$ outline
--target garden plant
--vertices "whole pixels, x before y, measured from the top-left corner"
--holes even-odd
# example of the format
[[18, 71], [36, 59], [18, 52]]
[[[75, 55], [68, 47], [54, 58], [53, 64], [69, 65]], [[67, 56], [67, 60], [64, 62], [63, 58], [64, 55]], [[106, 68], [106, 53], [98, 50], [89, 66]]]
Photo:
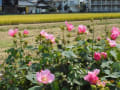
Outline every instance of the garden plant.
[[[120, 31], [118, 27], [108, 28], [112, 31], [109, 32], [107, 27], [104, 32], [106, 34], [101, 37], [95, 38], [94, 29], [95, 25], [93, 20], [91, 20], [91, 22], [88, 26], [83, 25], [79, 25], [77, 29], [71, 24], [70, 23], [66, 21], [64, 26], [60, 26], [61, 31], [62, 35], [56, 37], [53, 35], [44, 30], [40, 30], [40, 32], [36, 38], [34, 43], [33, 41], [30, 45], [26, 39], [26, 37], [29, 37], [29, 31], [25, 30], [21, 33], [17, 28], [15, 29], [10, 29], [8, 32], [9, 36], [14, 39], [13, 40], [13, 47], [12, 47], [5, 51], [8, 53], [8, 57], [6, 59], [3, 64], [0, 64], [0, 90], [120, 90], [120, 44], [115, 41], [119, 38], [120, 34]], [[71, 32], [77, 32], [75, 36], [74, 37], [76, 38], [72, 38], [72, 36]], [[92, 35], [92, 37], [87, 37], [88, 33]]]

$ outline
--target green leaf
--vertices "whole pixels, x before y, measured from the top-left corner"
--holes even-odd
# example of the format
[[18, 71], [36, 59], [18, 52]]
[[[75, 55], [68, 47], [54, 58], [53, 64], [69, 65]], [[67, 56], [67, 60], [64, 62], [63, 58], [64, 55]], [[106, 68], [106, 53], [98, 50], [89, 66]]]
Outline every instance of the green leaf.
[[97, 89], [96, 85], [91, 85], [91, 90], [97, 90]]
[[77, 43], [81, 46], [85, 44], [85, 43], [86, 42], [81, 40]]
[[114, 57], [115, 61], [117, 58], [117, 54], [115, 50], [111, 50], [113, 51], [110, 51], [110, 54]]
[[31, 82], [36, 84], [37, 83], [36, 78], [36, 74], [29, 73], [30, 74], [26, 75], [26, 78], [31, 81]]
[[105, 74], [110, 74], [110, 70], [104, 70]]
[[80, 81], [79, 81], [75, 79], [74, 78], [73, 82], [78, 85], [81, 85]]
[[112, 68], [114, 72], [119, 72], [120, 70], [120, 62], [116, 62], [112, 64]]
[[65, 51], [61, 54], [64, 56], [68, 58], [74, 57], [74, 58], [78, 57], [71, 51]]
[[16, 87], [12, 87], [7, 90], [18, 90], [20, 89]]
[[63, 87], [62, 90], [69, 90], [67, 88]]
[[105, 90], [110, 90], [109, 87], [105, 87]]
[[42, 86], [34, 86], [28, 89], [29, 90], [41, 90], [42, 88]]
[[115, 72], [111, 74], [107, 75], [109, 76], [104, 76], [106, 77], [109, 78], [107, 77], [114, 78], [119, 78], [120, 76], [120, 72]]
[[120, 88], [120, 82], [117, 82], [117, 87]]
[[52, 90], [60, 90], [58, 81], [54, 81], [51, 86], [52, 86]]
[[104, 68], [110, 68], [110, 65], [114, 62], [112, 61], [102, 61], [101, 67]]

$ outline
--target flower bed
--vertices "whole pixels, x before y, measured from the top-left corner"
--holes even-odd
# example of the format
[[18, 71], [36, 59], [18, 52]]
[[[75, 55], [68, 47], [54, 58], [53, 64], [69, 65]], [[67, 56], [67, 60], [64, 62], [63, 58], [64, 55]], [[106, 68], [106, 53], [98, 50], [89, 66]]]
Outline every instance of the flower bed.
[[[119, 90], [120, 88], [120, 46], [116, 41], [116, 39], [120, 36], [120, 32], [119, 28], [115, 27], [112, 28], [111, 33], [106, 30], [105, 31], [105, 36], [96, 38], [94, 38], [94, 28], [95, 26], [93, 21], [91, 21], [91, 24], [87, 26], [81, 25], [78, 26], [78, 32], [76, 33], [75, 40], [71, 40], [71, 31], [75, 31], [74, 26], [66, 21], [64, 26], [60, 26], [62, 34], [60, 37], [53, 37], [55, 36], [43, 30], [41, 31], [40, 32], [36, 38], [35, 42], [31, 45], [26, 41], [26, 37], [29, 37], [29, 30], [24, 30], [21, 34], [17, 28], [13, 30], [13, 29], [9, 30], [8, 34], [13, 38], [14, 47], [11, 48], [7, 50], [8, 56], [4, 63], [0, 65], [1, 70], [0, 79], [0, 88], [4, 90], [10, 89], [11, 90], [37, 90], [74, 90], [72, 89], [79, 90]], [[92, 34], [92, 39], [83, 37], [90, 33]]]

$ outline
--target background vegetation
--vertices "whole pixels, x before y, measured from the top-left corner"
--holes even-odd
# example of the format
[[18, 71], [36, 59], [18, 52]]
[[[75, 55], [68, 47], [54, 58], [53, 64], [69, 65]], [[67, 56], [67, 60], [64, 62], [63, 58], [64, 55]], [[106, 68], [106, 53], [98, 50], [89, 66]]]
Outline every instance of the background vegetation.
[[67, 21], [86, 20], [90, 20], [91, 18], [98, 19], [104, 18], [102, 19], [109, 18], [120, 18], [120, 13], [81, 13], [83, 14], [79, 13], [74, 13], [76, 14], [43, 14], [27, 15], [10, 15], [0, 16], [0, 25], [4, 25], [15, 24], [22, 24], [31, 23], [35, 23], [50, 22], [58, 22], [67, 20]]

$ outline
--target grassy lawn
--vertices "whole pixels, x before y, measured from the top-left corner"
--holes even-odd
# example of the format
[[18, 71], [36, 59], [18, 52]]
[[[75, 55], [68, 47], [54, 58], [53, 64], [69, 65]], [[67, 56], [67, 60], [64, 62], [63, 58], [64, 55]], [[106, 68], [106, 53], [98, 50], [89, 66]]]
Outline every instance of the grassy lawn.
[[65, 20], [69, 21], [73, 21], [84, 20], [89, 20], [93, 18], [95, 19], [108, 18], [113, 18], [111, 19], [116, 18], [120, 18], [120, 13], [76, 13], [72, 14], [43, 14], [27, 15], [8, 15], [0, 16], [0, 25], [16, 24], [20, 24], [33, 23], [41, 23], [45, 22], [43, 23], [50, 22], [56, 22], [67, 21]]
[[[8, 25], [0, 26], [0, 60], [4, 60], [6, 55], [4, 51], [7, 48], [12, 46], [12, 40], [13, 38], [9, 36], [8, 35], [8, 30], [12, 28], [18, 27], [20, 31], [24, 31], [22, 30], [27, 29], [30, 31], [30, 34], [28, 38], [27, 39], [31, 45], [33, 40], [34, 41], [35, 40], [35, 36], [39, 34], [42, 29], [43, 29], [48, 32], [55, 35], [56, 37], [62, 35], [61, 31], [59, 27], [59, 26], [64, 25], [66, 24], [63, 22], [57, 22], [55, 23], [48, 23], [32, 24], [26, 24], [12, 25]], [[95, 21], [95, 25], [96, 23], [95, 29], [95, 33], [96, 37], [99, 36], [101, 36], [105, 34], [104, 32], [105, 26], [104, 24], [107, 24], [107, 30], [112, 30], [110, 29], [114, 26], [116, 26], [120, 28], [120, 19], [108, 19], [107, 21], [103, 20], [104, 21], [96, 20]], [[75, 27], [75, 29], [72, 33], [71, 31], [72, 35], [73, 39], [76, 35], [78, 25], [81, 24], [87, 25], [90, 24], [90, 20], [86, 20], [88, 21], [72, 21], [68, 23], [72, 23]], [[86, 36], [89, 37], [91, 37], [91, 35]]]

